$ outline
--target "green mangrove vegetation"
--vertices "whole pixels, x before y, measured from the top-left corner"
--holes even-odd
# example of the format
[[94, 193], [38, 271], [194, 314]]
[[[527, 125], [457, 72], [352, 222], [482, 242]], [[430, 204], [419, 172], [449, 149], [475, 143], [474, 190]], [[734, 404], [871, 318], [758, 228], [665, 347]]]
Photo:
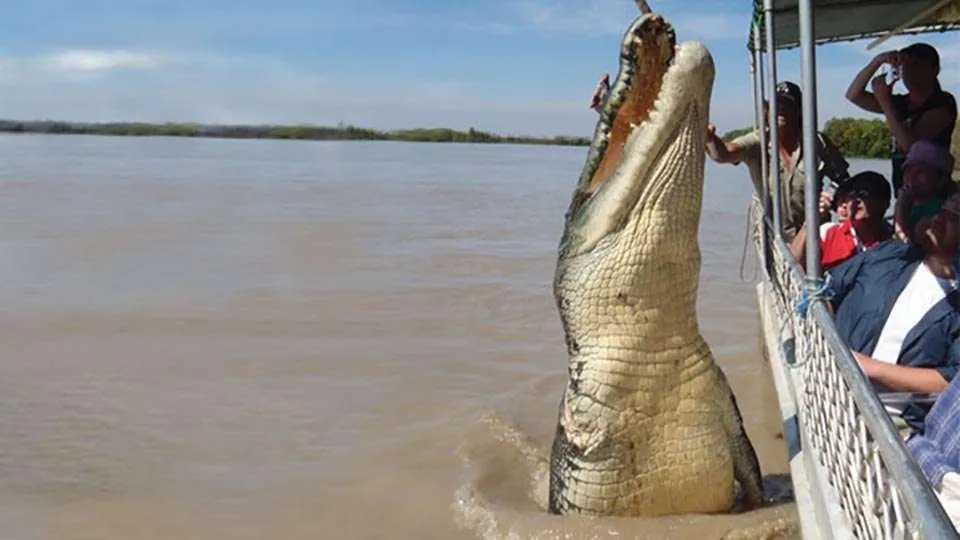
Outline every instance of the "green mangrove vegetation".
[[[341, 124], [336, 126], [298, 125], [210, 125], [187, 123], [146, 123], [140, 122], [84, 123], [53, 121], [28, 121], [0, 120], [0, 132], [15, 133], [88, 135], [197, 137], [212, 138], [309, 140], [316, 141], [351, 140], [383, 140], [417, 142], [498, 143], [582, 146], [590, 145], [590, 137], [563, 136], [543, 137], [516, 135], [500, 135], [471, 128], [465, 131], [446, 128], [425, 128], [384, 131]], [[846, 157], [889, 158], [890, 132], [883, 120], [845, 117], [838, 117], [827, 120], [823, 130]], [[728, 141], [753, 129], [745, 127], [726, 132], [722, 137]], [[960, 129], [955, 129], [952, 151], [960, 152]]]
[[[870, 119], [847, 117], [836, 117], [827, 121], [823, 128], [823, 133], [827, 135], [831, 141], [835, 143], [843, 155], [848, 157], [886, 159], [890, 157], [891, 133], [884, 120], [877, 118]], [[960, 154], [960, 121], [955, 124], [951, 147], [951, 153]], [[722, 136], [724, 140], [729, 141], [752, 130], [750, 127], [733, 129]]]
[[589, 145], [590, 139], [586, 137], [569, 137], [565, 136], [545, 137], [499, 135], [471, 128], [467, 132], [446, 128], [424, 128], [389, 131], [382, 131], [341, 124], [337, 126], [295, 125], [207, 125], [187, 123], [149, 123], [133, 122], [111, 123], [82, 123], [51, 121], [24, 121], [0, 120], [0, 132], [17, 133], [87, 135], [201, 137], [210, 138], [311, 140], [316, 141], [347, 140], [381, 140], [421, 142], [501, 143], [582, 146]]

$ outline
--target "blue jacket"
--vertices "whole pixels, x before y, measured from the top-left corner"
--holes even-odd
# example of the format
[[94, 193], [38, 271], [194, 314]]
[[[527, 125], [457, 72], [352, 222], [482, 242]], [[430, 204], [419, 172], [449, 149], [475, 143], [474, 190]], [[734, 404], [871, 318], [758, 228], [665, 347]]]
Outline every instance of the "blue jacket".
[[[904, 289], [922, 260], [924, 254], [917, 246], [903, 243], [895, 239], [883, 243], [849, 259], [831, 270], [828, 294], [832, 294], [836, 326], [840, 335], [853, 350], [871, 355], [878, 341], [884, 325], [898, 297]], [[897, 363], [906, 366], [935, 368], [949, 383], [957, 373], [960, 361], [960, 312], [956, 308], [960, 294], [953, 292], [931, 308], [905, 337]], [[904, 413], [904, 418], [915, 426], [925, 413], [915, 411], [911, 414]]]

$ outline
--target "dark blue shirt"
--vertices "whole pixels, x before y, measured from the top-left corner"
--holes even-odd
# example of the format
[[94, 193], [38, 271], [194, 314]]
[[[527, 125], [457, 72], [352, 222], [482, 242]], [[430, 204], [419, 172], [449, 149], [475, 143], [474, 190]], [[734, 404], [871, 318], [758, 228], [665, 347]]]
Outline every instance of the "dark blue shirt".
[[[888, 317], [899, 297], [923, 259], [923, 252], [919, 247], [896, 240], [890, 240], [851, 258], [829, 271], [828, 294], [832, 294], [836, 326], [840, 335], [851, 349], [871, 356]], [[938, 371], [947, 382], [952, 381], [960, 365], [960, 313], [956, 308], [958, 296], [956, 290], [934, 305], [908, 333], [903, 342], [896, 364], [908, 366], [932, 368]], [[920, 427], [925, 412], [915, 404], [910, 404], [902, 417], [915, 427]]]

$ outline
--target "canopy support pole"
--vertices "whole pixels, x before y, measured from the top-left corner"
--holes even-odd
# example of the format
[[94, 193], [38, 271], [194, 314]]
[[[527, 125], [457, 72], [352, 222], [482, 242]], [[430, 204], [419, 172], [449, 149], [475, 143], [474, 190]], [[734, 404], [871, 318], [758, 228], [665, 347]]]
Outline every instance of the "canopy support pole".
[[818, 166], [817, 137], [818, 122], [817, 107], [817, 82], [814, 13], [814, 7], [811, 0], [800, 0], [798, 13], [800, 30], [799, 35], [801, 55], [803, 154], [806, 177], [805, 182], [806, 259], [807, 280], [809, 286], [820, 279], [821, 267], [819, 227], [820, 221], [819, 202], [822, 186], [822, 181]]
[[783, 224], [781, 213], [782, 203], [779, 150], [780, 142], [777, 121], [777, 97], [776, 93], [777, 77], [777, 70], [774, 28], [774, 12], [773, 0], [764, 0], [764, 9], [768, 64], [767, 78], [770, 91], [768, 121], [770, 136], [770, 144], [763, 147], [765, 152], [769, 154], [770, 167], [768, 175], [770, 179], [772, 190], [773, 223], [777, 236], [782, 238]]

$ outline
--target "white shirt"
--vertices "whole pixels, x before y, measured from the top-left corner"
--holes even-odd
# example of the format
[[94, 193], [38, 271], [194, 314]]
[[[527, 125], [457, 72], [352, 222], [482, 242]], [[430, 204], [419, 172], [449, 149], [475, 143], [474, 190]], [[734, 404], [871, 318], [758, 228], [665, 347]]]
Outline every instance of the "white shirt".
[[898, 297], [884, 325], [880, 336], [871, 356], [878, 360], [895, 364], [900, 354], [904, 339], [930, 309], [956, 287], [952, 281], [936, 277], [925, 264], [920, 263], [907, 285]]

